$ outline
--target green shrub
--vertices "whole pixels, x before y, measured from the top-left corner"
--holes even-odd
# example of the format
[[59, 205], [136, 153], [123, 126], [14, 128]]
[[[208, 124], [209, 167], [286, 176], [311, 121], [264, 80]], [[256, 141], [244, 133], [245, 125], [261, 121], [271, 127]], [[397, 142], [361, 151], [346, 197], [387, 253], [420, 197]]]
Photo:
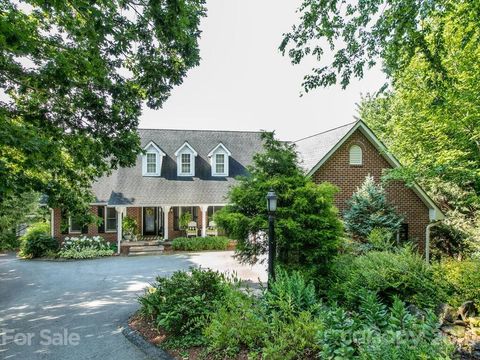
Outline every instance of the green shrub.
[[224, 357], [234, 357], [243, 347], [252, 351], [257, 351], [262, 347], [264, 336], [269, 330], [261, 307], [257, 306], [255, 298], [235, 289], [228, 293], [223, 304], [218, 311], [213, 314], [210, 323], [206, 328], [204, 332], [208, 345], [208, 351]]
[[453, 347], [440, 335], [438, 319], [431, 311], [426, 313], [425, 319], [416, 317], [408, 312], [404, 303], [395, 296], [393, 300], [393, 304], [389, 310], [381, 301], [380, 303], [374, 293], [362, 291], [359, 313], [348, 313], [343, 309], [336, 306], [325, 308], [322, 317], [324, 324], [318, 334], [317, 340], [320, 348], [319, 358], [326, 359], [369, 359], [373, 360], [384, 359], [412, 360], [421, 359], [450, 359], [453, 353]]
[[196, 237], [190, 238], [184, 237], [179, 237], [172, 241], [172, 250], [190, 251], [213, 250], [226, 250], [229, 244], [229, 240], [225, 237]]
[[268, 313], [276, 312], [281, 314], [284, 317], [294, 317], [303, 311], [314, 313], [318, 310], [318, 305], [314, 285], [310, 282], [306, 282], [303, 276], [297, 271], [288, 272], [280, 268], [276, 268], [276, 280], [271, 284], [271, 288], [264, 295], [263, 301], [266, 307]]
[[364, 242], [375, 228], [382, 228], [394, 233], [398, 230], [403, 220], [402, 216], [398, 215], [396, 208], [388, 202], [385, 190], [382, 184], [376, 184], [373, 177], [368, 175], [363, 183], [352, 196], [347, 203], [348, 208], [344, 211], [343, 215], [346, 231]]
[[474, 301], [475, 305], [480, 309], [480, 261], [478, 260], [460, 261], [452, 260], [448, 260], [434, 265], [435, 275], [435, 283], [444, 290], [447, 296], [446, 301], [451, 305], [456, 307], [467, 301]]
[[265, 293], [263, 299], [257, 299], [237, 291], [231, 293], [222, 306], [212, 317], [211, 323], [206, 327], [205, 334], [208, 344], [208, 351], [222, 358], [235, 357], [241, 349], [246, 349], [251, 354], [261, 354], [264, 359], [298, 359], [313, 358], [315, 353], [320, 350], [316, 342], [316, 335], [321, 325], [316, 315], [320, 306], [317, 302], [315, 296], [315, 290], [312, 284], [306, 282], [298, 272], [288, 273], [279, 269], [277, 273], [277, 278], [270, 290]]
[[344, 255], [336, 258], [330, 276], [330, 289], [328, 290], [329, 298], [340, 302], [353, 310], [359, 302], [359, 296], [363, 290], [375, 291], [386, 304], [391, 304], [395, 295], [409, 304], [413, 304], [421, 308], [434, 308], [445, 299], [443, 292], [434, 282], [434, 276], [433, 269], [416, 253], [408, 248], [403, 248], [396, 252], [386, 252], [372, 251], [360, 256]]
[[59, 257], [69, 259], [87, 259], [113, 255], [114, 251], [109, 243], [103, 238], [99, 236], [90, 237], [84, 236], [79, 237], [66, 237], [59, 253]]
[[171, 345], [192, 346], [204, 344], [203, 330], [209, 323], [210, 316], [224, 303], [231, 286], [222, 274], [214, 271], [192, 268], [190, 273], [182, 271], [177, 271], [169, 278], [157, 277], [153, 287], [149, 288], [139, 300], [142, 314], [153, 319], [156, 325], [167, 331], [172, 337]]
[[287, 320], [279, 313], [274, 313], [269, 320], [269, 330], [265, 335], [264, 345], [261, 351], [263, 359], [294, 360], [313, 359], [318, 357], [314, 355], [320, 351], [320, 346], [316, 340], [318, 332], [323, 328], [322, 320], [307, 311], [301, 311], [298, 315]]
[[85, 249], [80, 250], [71, 249], [67, 250], [63, 250], [58, 253], [59, 258], [72, 259], [88, 259], [108, 256], [112, 256], [114, 254], [113, 250], [108, 249], [108, 250]]
[[33, 258], [40, 257], [44, 256], [47, 252], [57, 251], [59, 246], [57, 241], [49, 235], [50, 227], [48, 223], [42, 222], [33, 224], [28, 228], [26, 233], [21, 239], [21, 243], [20, 256], [27, 258]]

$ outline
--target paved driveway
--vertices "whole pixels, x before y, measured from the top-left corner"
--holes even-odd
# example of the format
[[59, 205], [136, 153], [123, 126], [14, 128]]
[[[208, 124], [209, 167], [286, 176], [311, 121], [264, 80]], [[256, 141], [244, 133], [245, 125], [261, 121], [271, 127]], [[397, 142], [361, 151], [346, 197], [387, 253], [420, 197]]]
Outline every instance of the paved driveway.
[[260, 265], [255, 267], [240, 266], [231, 258], [232, 252], [210, 252], [196, 254], [109, 258], [93, 260], [66, 262], [34, 261], [17, 260], [13, 254], [0, 254], [0, 359], [116, 359], [147, 359], [145, 355], [126, 340], [121, 333], [121, 326], [138, 307], [136, 299], [146, 285], [152, 281], [156, 275], [167, 276], [176, 270], [197, 266], [209, 267], [222, 271], [236, 271], [240, 277], [253, 281], [265, 281], [265, 273]]

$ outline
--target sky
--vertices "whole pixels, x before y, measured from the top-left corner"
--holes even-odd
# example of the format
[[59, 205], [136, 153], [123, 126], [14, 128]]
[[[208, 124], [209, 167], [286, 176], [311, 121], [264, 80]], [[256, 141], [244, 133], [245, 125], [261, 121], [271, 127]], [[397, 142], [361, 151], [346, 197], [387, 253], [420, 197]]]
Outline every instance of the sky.
[[162, 109], [156, 110], [145, 108], [140, 123], [141, 128], [232, 130], [275, 130], [280, 140], [296, 140], [355, 120], [357, 103], [361, 100], [361, 95], [377, 91], [387, 81], [378, 67], [369, 70], [361, 81], [354, 80], [345, 91], [339, 86], [320, 88], [300, 97], [303, 76], [316, 64], [312, 61], [298, 66], [292, 65], [287, 57], [283, 57], [278, 49], [283, 33], [288, 32], [298, 17], [296, 11], [300, 0], [207, 0], [207, 17], [202, 20], [201, 28], [203, 32], [199, 44], [202, 59], [199, 66], [189, 71], [182, 85], [176, 87]]

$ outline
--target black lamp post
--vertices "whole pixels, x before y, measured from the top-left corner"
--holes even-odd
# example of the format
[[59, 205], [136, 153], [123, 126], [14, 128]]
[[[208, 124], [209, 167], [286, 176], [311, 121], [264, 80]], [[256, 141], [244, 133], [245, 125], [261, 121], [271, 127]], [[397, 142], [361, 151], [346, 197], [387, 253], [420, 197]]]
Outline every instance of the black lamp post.
[[267, 194], [266, 198], [267, 200], [267, 208], [269, 216], [269, 240], [268, 247], [269, 245], [268, 256], [268, 286], [270, 287], [272, 281], [275, 281], [275, 270], [274, 266], [276, 253], [276, 244], [274, 230], [274, 225], [275, 213], [277, 206], [277, 197], [274, 191], [271, 189]]

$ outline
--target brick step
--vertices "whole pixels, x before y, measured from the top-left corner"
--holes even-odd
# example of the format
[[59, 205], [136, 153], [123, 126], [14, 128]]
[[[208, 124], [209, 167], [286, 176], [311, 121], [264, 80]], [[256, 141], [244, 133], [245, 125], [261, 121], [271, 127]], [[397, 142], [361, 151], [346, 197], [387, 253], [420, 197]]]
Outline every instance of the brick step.
[[130, 256], [137, 256], [154, 255], [162, 255], [163, 253], [163, 251], [139, 251], [137, 252], [131, 252], [127, 255]]
[[151, 246], [156, 246], [160, 243], [159, 242], [155, 240], [156, 241], [136, 241], [122, 242], [122, 246], [136, 247]]
[[148, 246], [132, 246], [128, 249], [130, 253], [135, 252], [142, 252], [159, 251], [163, 251], [164, 249], [164, 247], [160, 245], [161, 246], [155, 246], [152, 245]]

